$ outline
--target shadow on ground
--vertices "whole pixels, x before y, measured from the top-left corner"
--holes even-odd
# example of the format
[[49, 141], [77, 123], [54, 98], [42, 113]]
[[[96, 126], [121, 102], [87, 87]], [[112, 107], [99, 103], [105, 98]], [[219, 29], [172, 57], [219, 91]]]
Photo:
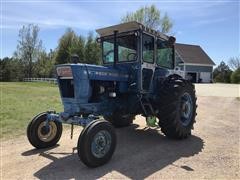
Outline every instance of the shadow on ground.
[[[76, 151], [67, 153], [60, 153], [46, 152], [48, 150], [31, 150], [23, 153], [22, 155], [27, 156], [38, 154], [52, 160], [52, 162], [34, 173], [34, 176], [41, 179], [68, 179], [72, 178], [77, 179], [97, 179], [113, 171], [117, 171], [119, 173], [132, 179], [141, 179], [145, 178], [169, 165], [175, 166], [174, 162], [182, 157], [190, 157], [202, 151], [204, 144], [203, 140], [201, 138], [194, 136], [182, 141], [169, 140], [159, 133], [159, 130], [151, 129], [137, 129], [138, 125], [134, 125], [127, 128], [117, 129], [117, 135], [118, 141], [116, 150], [110, 162], [103, 166], [94, 169], [88, 168], [80, 161]], [[188, 163], [188, 167], [184, 164], [181, 166], [176, 166], [187, 171], [195, 171]], [[54, 154], [62, 154], [66, 157], [59, 158], [55, 157]]]

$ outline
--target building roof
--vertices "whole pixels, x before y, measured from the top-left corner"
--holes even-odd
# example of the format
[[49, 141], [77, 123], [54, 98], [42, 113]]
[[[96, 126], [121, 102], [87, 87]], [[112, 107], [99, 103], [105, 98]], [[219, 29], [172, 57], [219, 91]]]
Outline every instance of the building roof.
[[184, 63], [196, 64], [211, 65], [215, 65], [215, 63], [213, 61], [205, 52], [200, 46], [196, 45], [182, 44], [176, 43], [175, 46], [175, 48], [180, 57]]
[[123, 23], [107, 27], [95, 30], [101, 36], [106, 36], [113, 35], [114, 33], [114, 31], [118, 31], [118, 33], [120, 33], [130, 31], [138, 30], [140, 29], [147, 32], [162, 38], [168, 40], [169, 37], [166, 35], [158, 31], [156, 31], [147, 27], [142, 24], [135, 21], [133, 21], [131, 22]]

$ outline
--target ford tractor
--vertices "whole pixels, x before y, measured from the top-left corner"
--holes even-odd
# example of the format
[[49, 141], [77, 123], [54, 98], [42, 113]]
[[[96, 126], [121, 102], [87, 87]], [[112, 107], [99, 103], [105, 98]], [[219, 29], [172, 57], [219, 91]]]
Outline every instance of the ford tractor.
[[133, 122], [136, 115], [141, 115], [145, 117], [148, 126], [158, 126], [166, 137], [177, 139], [184, 139], [190, 136], [195, 121], [196, 111], [196, 102], [195, 89], [193, 84], [179, 75], [176, 70], [175, 53], [174, 45], [175, 43], [175, 38], [156, 31], [136, 22], [129, 22], [96, 30], [99, 35], [97, 42], [101, 44], [102, 54], [102, 65], [95, 65], [75, 63], [57, 65], [56, 68], [57, 79], [62, 102], [64, 108], [64, 112], [47, 111], [36, 115], [29, 124], [27, 128], [27, 136], [30, 143], [37, 149], [52, 147], [59, 141], [62, 133], [62, 124], [78, 125], [84, 127], [78, 139], [77, 149], [80, 160], [89, 167], [95, 167], [103, 165], [110, 160], [115, 150], [117, 139], [114, 128], [130, 126]]

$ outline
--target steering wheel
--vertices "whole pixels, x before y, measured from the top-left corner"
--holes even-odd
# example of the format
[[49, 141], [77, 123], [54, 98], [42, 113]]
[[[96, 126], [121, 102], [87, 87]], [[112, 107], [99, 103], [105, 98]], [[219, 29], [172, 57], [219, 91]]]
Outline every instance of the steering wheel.
[[[127, 56], [127, 60], [130, 61], [132, 61], [137, 59], [137, 54], [135, 53], [129, 53]], [[133, 56], [133, 59], [130, 59], [130, 56]]]
[[109, 54], [114, 53], [114, 50], [110, 50], [105, 54], [104, 55], [105, 59]]

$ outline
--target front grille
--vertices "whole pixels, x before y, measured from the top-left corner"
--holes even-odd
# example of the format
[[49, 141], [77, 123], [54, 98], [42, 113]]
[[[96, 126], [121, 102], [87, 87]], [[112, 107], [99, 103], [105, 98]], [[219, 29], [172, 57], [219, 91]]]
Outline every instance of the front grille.
[[74, 84], [73, 79], [60, 79], [59, 82], [60, 89], [62, 97], [65, 98], [74, 98]]

